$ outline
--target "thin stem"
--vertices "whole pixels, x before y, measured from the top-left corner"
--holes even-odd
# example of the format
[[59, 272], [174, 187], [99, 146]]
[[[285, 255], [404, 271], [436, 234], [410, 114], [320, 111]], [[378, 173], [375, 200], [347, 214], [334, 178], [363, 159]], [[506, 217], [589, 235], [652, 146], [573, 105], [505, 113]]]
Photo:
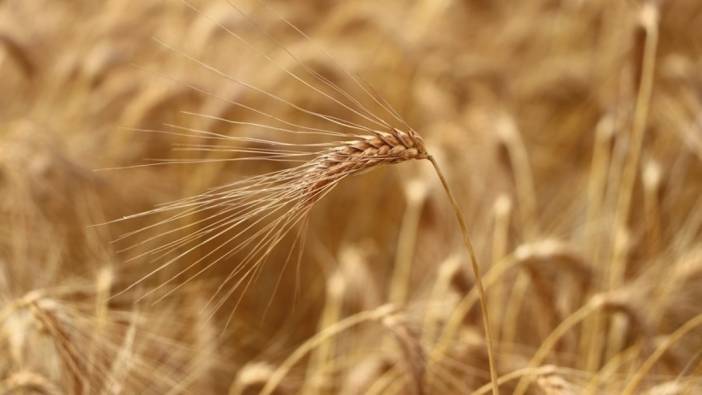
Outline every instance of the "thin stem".
[[692, 330], [702, 325], [702, 314], [699, 314], [686, 322], [665, 339], [641, 366], [637, 371], [621, 393], [625, 395], [633, 395], [645, 377], [653, 368], [655, 364], [671, 346]]
[[290, 370], [311, 351], [318, 347], [330, 338], [355, 326], [365, 322], [378, 320], [396, 311], [392, 305], [384, 305], [372, 310], [367, 310], [341, 320], [319, 332], [305, 342], [291, 354], [287, 358], [272, 374], [259, 394], [268, 395], [272, 394]]
[[[659, 30], [659, 11], [655, 2], [646, 2], [641, 10], [641, 27], [644, 32], [644, 50], [641, 65], [641, 73], [638, 92], [635, 105], [628, 157], [624, 165], [619, 193], [616, 204], [614, 234], [613, 255], [609, 271], [609, 290], [616, 289], [622, 285], [627, 267], [627, 250], [626, 245], [628, 233], [628, 222], [631, 215], [635, 185], [647, 127], [655, 79], [656, 54], [658, 46]], [[610, 326], [606, 357], [614, 356], [621, 347], [623, 342], [620, 321], [615, 320]]]
[[434, 169], [442, 184], [444, 190], [451, 203], [462, 233], [466, 249], [470, 258], [471, 267], [475, 277], [478, 289], [484, 329], [487, 345], [487, 350], [492, 388], [493, 395], [499, 395], [498, 381], [493, 352], [492, 338], [485, 294], [479, 268], [473, 246], [470, 240], [468, 229], [464, 219], [464, 215], [449, 186], [447, 181], [434, 157], [428, 155], [428, 159], [432, 164]]

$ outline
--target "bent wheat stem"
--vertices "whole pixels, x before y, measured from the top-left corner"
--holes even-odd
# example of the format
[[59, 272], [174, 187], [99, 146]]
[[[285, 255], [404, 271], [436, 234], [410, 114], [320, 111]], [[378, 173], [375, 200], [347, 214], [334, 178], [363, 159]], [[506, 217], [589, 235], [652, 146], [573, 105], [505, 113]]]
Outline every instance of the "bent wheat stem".
[[453, 194], [443, 173], [434, 157], [429, 155], [427, 159], [432, 163], [434, 169], [451, 204], [463, 236], [465, 246], [469, 256], [472, 269], [475, 277], [478, 290], [483, 321], [483, 327], [486, 339], [486, 344], [493, 395], [498, 395], [499, 391], [492, 342], [492, 336], [490, 326], [485, 293], [474, 249], [469, 234], [462, 210], [459, 205]]
[[686, 322], [669, 335], [644, 362], [622, 391], [622, 394], [626, 395], [630, 395], [634, 394], [641, 383], [657, 362], [670, 347], [684, 336], [694, 329], [702, 325], [702, 314], [698, 314]]
[[273, 372], [260, 393], [263, 395], [271, 395], [289, 371], [303, 358], [310, 352], [325, 342], [326, 340], [360, 324], [371, 321], [377, 321], [393, 313], [396, 309], [391, 305], [384, 305], [372, 310], [364, 311], [355, 315], [346, 318], [330, 326], [319, 332], [305, 342], [299, 347]]

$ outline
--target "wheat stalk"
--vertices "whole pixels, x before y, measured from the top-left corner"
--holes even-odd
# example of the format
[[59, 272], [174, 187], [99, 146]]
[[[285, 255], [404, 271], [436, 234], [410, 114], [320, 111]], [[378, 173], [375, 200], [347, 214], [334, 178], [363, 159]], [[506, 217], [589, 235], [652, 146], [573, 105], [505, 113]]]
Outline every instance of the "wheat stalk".
[[[205, 257], [223, 250], [222, 255], [195, 275], [200, 274], [209, 267], [236, 252], [242, 251], [247, 246], [251, 247], [243, 259], [219, 287], [217, 294], [238, 274], [242, 274], [233, 287], [225, 293], [217, 308], [240, 286], [248, 287], [257, 271], [273, 250], [297, 224], [303, 222], [315, 204], [342, 181], [348, 177], [362, 173], [382, 165], [395, 164], [413, 160], [429, 160], [440, 180], [453, 208], [461, 230], [477, 284], [486, 338], [492, 381], [496, 378], [489, 322], [480, 272], [462, 212], [437, 162], [427, 151], [422, 137], [415, 132], [391, 128], [387, 131], [369, 130], [369, 134], [358, 136], [354, 139], [325, 144], [323, 149], [309, 161], [293, 168], [266, 174], [231, 184], [223, 189], [218, 188], [197, 197], [185, 199], [151, 211], [147, 213], [177, 210], [185, 210], [166, 221], [179, 219], [186, 215], [215, 210], [208, 218], [215, 221], [203, 230], [162, 245], [148, 252], [167, 256], [180, 247], [189, 246], [186, 250], [169, 259], [161, 266], [127, 288], [132, 288], [152, 275], [201, 246], [214, 242], [227, 232], [236, 229], [236, 234], [211, 249]], [[285, 159], [295, 155], [304, 156], [308, 154], [273, 149], [261, 150], [250, 148], [247, 152], [262, 153], [262, 159], [280, 158]], [[201, 262], [201, 258], [150, 292], [151, 294]], [[193, 133], [205, 133], [211, 136], [215, 133], [188, 129]], [[254, 232], [255, 226], [266, 221], [270, 221]], [[126, 237], [141, 233], [144, 228]], [[154, 237], [159, 238], [164, 236], [167, 232]], [[283, 145], [268, 141], [274, 145]], [[224, 250], [230, 244], [230, 249]], [[254, 143], [259, 141], [247, 140]]]
[[[283, 265], [283, 270], [294, 258], [294, 251], [303, 248], [302, 238], [309, 214], [315, 205], [345, 179], [384, 165], [396, 164], [412, 160], [427, 160], [431, 162], [455, 213], [479, 291], [493, 390], [497, 394], [496, 375], [488, 316], [479, 267], [462, 212], [438, 163], [429, 153], [422, 137], [407, 124], [395, 110], [355, 76], [338, 67], [374, 104], [403, 125], [400, 129], [372, 111], [350, 93], [306, 65], [272, 37], [267, 36], [305, 72], [296, 73], [284, 67], [239, 34], [213, 19], [214, 24], [306, 88], [359, 117], [363, 123], [355, 122], [306, 108], [259, 87], [236, 78], [221, 70], [158, 39], [162, 46], [181, 55], [208, 72], [286, 106], [298, 113], [331, 124], [334, 130], [306, 126], [256, 109], [239, 102], [223, 99], [231, 104], [265, 118], [263, 123], [229, 120], [204, 114], [186, 113], [193, 116], [290, 136], [311, 135], [337, 139], [318, 143], [287, 142], [277, 137], [272, 139], [228, 135], [224, 133], [183, 126], [167, 125], [171, 130], [140, 130], [144, 132], [168, 134], [206, 142], [178, 146], [182, 151], [227, 152], [238, 156], [230, 159], [204, 159], [162, 160], [154, 164], [192, 163], [261, 160], [270, 162], [301, 163], [296, 166], [248, 178], [209, 191], [197, 196], [183, 199], [125, 219], [160, 213], [175, 213], [169, 218], [125, 235], [121, 239], [143, 236], [144, 231], [194, 216], [203, 218], [140, 240], [126, 249], [132, 251], [151, 242], [159, 243], [157, 247], [138, 254], [131, 259], [148, 257], [163, 263], [123, 291], [134, 287], [176, 262], [201, 250], [203, 254], [168, 280], [147, 292], [151, 295], [178, 278], [188, 276], [187, 280], [169, 290], [163, 298], [216, 265], [237, 254], [243, 256], [220, 285], [208, 303], [220, 298], [211, 311], [216, 312], [238, 290], [242, 290], [242, 297], [278, 245], [291, 234], [297, 234]], [[307, 40], [308, 36], [281, 16], [281, 20]], [[188, 87], [217, 99], [217, 95], [186, 83]], [[185, 0], [184, 5], [209, 20], [197, 7]], [[233, 3], [227, 2], [255, 27], [255, 23]], [[323, 86], [314, 86], [305, 76]], [[205, 266], [192, 274], [205, 261]], [[176, 236], [175, 240], [165, 241], [172, 236]], [[330, 55], [323, 53], [335, 64]]]
[[[243, 259], [219, 287], [217, 294], [238, 274], [243, 274], [218, 303], [217, 308], [240, 286], [248, 287], [257, 271], [273, 250], [297, 224], [303, 222], [315, 204], [342, 181], [348, 177], [362, 173], [382, 165], [396, 164], [412, 160], [430, 160], [456, 215], [476, 280], [479, 293], [491, 373], [493, 383], [496, 377], [489, 322], [479, 267], [462, 212], [436, 160], [428, 153], [422, 137], [412, 130], [406, 131], [391, 127], [388, 131], [368, 130], [369, 134], [359, 135], [354, 139], [324, 144], [322, 149], [309, 161], [293, 168], [266, 174], [231, 184], [223, 189], [216, 189], [199, 196], [182, 200], [151, 211], [145, 214], [182, 209], [186, 211], [170, 218], [167, 222], [187, 215], [213, 210], [217, 212], [207, 217], [216, 221], [193, 235], [187, 235], [173, 242], [166, 243], [148, 252], [167, 256], [179, 247], [191, 246], [144, 277], [131, 285], [129, 289], [201, 246], [214, 242], [227, 232], [236, 229], [236, 234], [210, 250], [206, 257], [224, 251], [214, 262], [199, 271], [198, 275], [216, 263], [248, 246], [252, 247]], [[301, 157], [309, 154], [290, 151], [287, 145], [285, 150], [249, 148], [248, 152], [261, 153], [263, 159]], [[185, 273], [204, 259], [200, 258], [166, 282], [148, 293], [152, 293]], [[215, 133], [188, 129], [192, 133], [223, 136]], [[265, 221], [270, 221], [254, 232], [255, 226]], [[268, 144], [283, 145], [269, 140]], [[146, 229], [142, 229], [126, 237], [137, 234]], [[224, 247], [229, 245], [233, 246], [225, 252]], [[259, 143], [250, 138], [248, 142]], [[154, 238], [163, 237], [164, 232]]]
[[[608, 285], [610, 290], [621, 286], [627, 268], [626, 249], [628, 221], [631, 214], [633, 203], [633, 193], [644, 144], [654, 86], [656, 62], [656, 54], [658, 50], [660, 11], [657, 2], [647, 2], [642, 5], [639, 16], [640, 20], [639, 35], [643, 49], [642, 58], [637, 65], [636, 73], [639, 77], [637, 93], [631, 128], [631, 148], [628, 153], [622, 172], [621, 186], [617, 196], [615, 218], [615, 236], [608, 276]], [[608, 336], [607, 355], [612, 355], [618, 351], [623, 341], [621, 337], [620, 322], [616, 321], [611, 324]]]
[[[335, 180], [340, 171], [355, 174], [371, 168], [379, 164], [389, 163], [390, 164], [403, 162], [412, 159], [428, 159], [432, 164], [454, 211], [464, 238], [464, 244], [470, 258], [471, 265], [476, 281], [479, 294], [489, 361], [491, 380], [493, 384], [493, 394], [499, 393], [496, 382], [497, 377], [492, 346], [492, 336], [490, 328], [485, 295], [478, 264], [462, 211], [451, 190], [447, 181], [436, 160], [427, 152], [422, 139], [419, 135], [413, 132], [403, 132], [398, 129], [393, 129], [393, 133], [377, 136], [364, 141], [357, 141], [352, 144], [335, 149], [332, 153], [323, 155], [320, 160], [324, 175], [320, 178], [324, 180], [330, 179]], [[321, 185], [327, 185], [325, 180]]]

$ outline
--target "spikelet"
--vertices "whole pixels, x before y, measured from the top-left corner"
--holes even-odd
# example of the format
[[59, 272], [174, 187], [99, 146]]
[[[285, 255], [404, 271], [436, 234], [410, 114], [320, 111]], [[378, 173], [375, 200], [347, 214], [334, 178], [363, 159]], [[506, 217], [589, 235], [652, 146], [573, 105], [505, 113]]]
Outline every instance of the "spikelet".
[[[201, 248], [206, 248], [207, 252], [160, 286], [164, 286], [202, 263], [207, 262], [205, 268], [190, 276], [189, 281], [213, 266], [239, 254], [244, 255], [218, 289], [218, 293], [224, 290], [225, 285], [235, 281], [216, 305], [215, 311], [240, 287], [246, 287], [275, 248], [289, 233], [304, 223], [312, 207], [342, 181], [348, 177], [362, 173], [378, 166], [429, 158], [422, 138], [413, 131], [406, 132], [392, 127], [389, 131], [374, 131], [370, 134], [343, 141], [312, 146], [313, 152], [290, 153], [293, 148], [282, 142], [245, 139], [252, 147], [233, 150], [250, 156], [236, 159], [282, 160], [308, 156], [313, 157], [301, 165], [241, 180], [194, 197], [183, 199], [141, 214], [123, 218], [129, 219], [151, 214], [170, 213], [170, 218], [125, 235], [117, 241], [145, 235], [146, 230], [163, 228], [159, 234], [128, 246], [125, 250], [135, 250], [150, 242], [157, 242], [160, 246], [132, 256], [134, 260], [149, 257], [161, 263], [158, 268], [134, 283], [132, 287], [171, 265], [185, 260]], [[205, 217], [181, 228], [165, 230], [168, 224], [190, 216]], [[208, 136], [240, 142], [238, 138], [207, 132]], [[168, 242], [167, 237], [182, 230], [184, 235]], [[264, 143], [275, 148], [260, 148]]]

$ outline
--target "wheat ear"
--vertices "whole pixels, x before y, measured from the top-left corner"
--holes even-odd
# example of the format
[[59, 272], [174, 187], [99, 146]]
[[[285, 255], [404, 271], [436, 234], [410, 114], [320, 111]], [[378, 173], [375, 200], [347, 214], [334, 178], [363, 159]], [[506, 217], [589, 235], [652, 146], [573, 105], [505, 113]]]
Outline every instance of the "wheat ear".
[[[382, 109], [408, 128], [403, 130], [393, 127], [338, 86], [303, 66], [312, 77], [350, 101], [350, 105], [313, 86], [298, 75], [284, 68], [284, 72], [313, 91], [320, 94], [372, 124], [374, 128], [307, 109], [257, 87], [228, 75], [224, 72], [157, 40], [165, 48], [177, 52], [206, 70], [252, 91], [266, 96], [304, 114], [343, 128], [348, 134], [291, 123], [236, 102], [231, 103], [283, 124], [279, 126], [218, 119], [232, 124], [257, 127], [273, 132], [333, 137], [350, 136], [341, 141], [311, 144], [301, 144], [247, 137], [235, 137], [216, 132], [167, 124], [173, 131], [140, 129], [144, 132], [171, 134], [175, 136], [205, 138], [221, 142], [235, 142], [240, 146], [200, 145], [182, 146], [184, 150], [227, 151], [243, 155], [230, 161], [263, 160], [278, 162], [303, 162], [297, 166], [232, 183], [192, 198], [187, 198], [126, 219], [145, 215], [176, 211], [175, 215], [161, 222], [125, 235], [122, 240], [190, 215], [206, 215], [206, 219], [196, 221], [205, 228], [165, 244], [133, 258], [149, 255], [165, 262], [126, 289], [133, 287], [201, 247], [218, 243], [210, 251], [153, 291], [157, 290], [209, 258], [215, 259], [189, 278], [194, 278], [226, 258], [249, 247], [249, 251], [221, 284], [211, 301], [238, 275], [243, 275], [212, 310], [217, 311], [238, 287], [246, 290], [262, 265], [283, 239], [296, 227], [304, 224], [312, 207], [344, 179], [382, 165], [425, 159], [431, 162], [451, 203], [459, 224], [478, 286], [494, 395], [498, 394], [490, 330], [484, 292], [478, 266], [462, 212], [438, 164], [428, 153], [422, 139], [387, 102], [379, 98], [355, 77], [347, 73], [351, 80]], [[191, 227], [186, 225], [150, 238], [146, 242], [164, 240], [160, 237]], [[252, 49], [253, 45], [221, 24], [222, 29]], [[168, 160], [154, 164], [198, 163], [202, 160]], [[305, 38], [310, 38], [287, 21], [285, 22]], [[296, 63], [300, 62], [293, 54], [285, 50]], [[188, 7], [199, 13], [198, 9], [185, 1]], [[269, 56], [260, 54], [263, 58], [275, 63]], [[126, 249], [132, 249], [145, 243], [141, 242]], [[191, 115], [214, 119], [204, 114]], [[200, 89], [192, 89], [216, 97]], [[229, 237], [230, 230], [236, 234]]]
[[[243, 259], [219, 287], [217, 294], [238, 274], [244, 275], [222, 299], [228, 298], [236, 287], [246, 287], [274, 249], [293, 228], [303, 222], [314, 205], [347, 177], [366, 172], [378, 166], [425, 159], [431, 162], [456, 215], [478, 288], [494, 394], [498, 394], [491, 333], [480, 271], [462, 212], [437, 162], [427, 151], [422, 137], [411, 129], [406, 131], [389, 126], [385, 131], [363, 128], [364, 134], [350, 134], [349, 139], [326, 143], [301, 145], [265, 140], [266, 148], [257, 148], [264, 140], [230, 137], [217, 133], [179, 127], [179, 135], [206, 136], [253, 145], [234, 151], [251, 155], [236, 160], [256, 159], [261, 160], [309, 159], [298, 166], [242, 180], [192, 198], [181, 200], [140, 215], [172, 211], [181, 212], [155, 226], [164, 224], [187, 215], [215, 211], [208, 216], [213, 222], [203, 230], [168, 243], [149, 252], [168, 261], [131, 285], [130, 288], [192, 252], [197, 247], [214, 243], [228, 231], [235, 231], [235, 235], [212, 248], [206, 257], [222, 254], [194, 276], [196, 276], [235, 252], [251, 247]], [[164, 257], [181, 247], [186, 250], [170, 260]], [[200, 259], [173, 277], [179, 277], [204, 258]], [[261, 229], [249, 234], [257, 224], [263, 225]], [[156, 241], [162, 236], [152, 237]]]

